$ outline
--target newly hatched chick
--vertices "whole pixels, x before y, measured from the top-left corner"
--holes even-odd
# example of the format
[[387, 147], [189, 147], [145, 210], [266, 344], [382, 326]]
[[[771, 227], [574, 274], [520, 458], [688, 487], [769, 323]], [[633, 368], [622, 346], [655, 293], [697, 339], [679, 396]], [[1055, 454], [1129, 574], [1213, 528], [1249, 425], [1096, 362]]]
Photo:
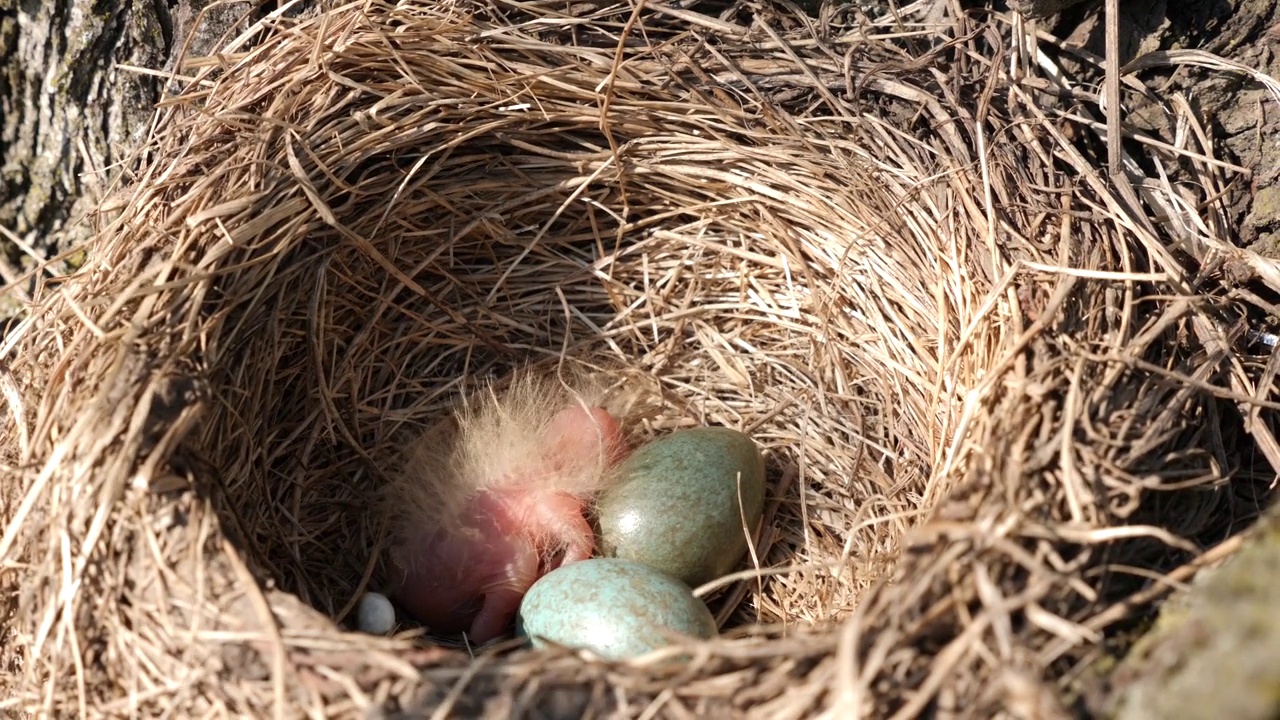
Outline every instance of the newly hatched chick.
[[451, 420], [428, 431], [408, 449], [406, 463], [389, 496], [394, 517], [392, 551], [393, 595], [405, 610], [437, 633], [468, 631], [472, 642], [483, 643], [502, 635], [510, 624], [524, 594], [537, 578], [561, 565], [593, 556], [594, 532], [584, 515], [592, 498], [602, 487], [606, 470], [627, 453], [619, 421], [599, 404], [598, 394], [587, 388], [569, 389], [558, 379], [522, 374], [502, 394], [491, 388], [462, 404]]

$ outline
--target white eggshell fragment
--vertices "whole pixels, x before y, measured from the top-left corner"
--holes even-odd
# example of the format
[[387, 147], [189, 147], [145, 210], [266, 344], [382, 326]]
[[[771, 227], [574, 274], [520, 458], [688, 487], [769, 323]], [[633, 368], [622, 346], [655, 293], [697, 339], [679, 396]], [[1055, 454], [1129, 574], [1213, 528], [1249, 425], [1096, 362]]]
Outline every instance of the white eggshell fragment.
[[395, 611], [393, 605], [386, 596], [375, 592], [369, 592], [362, 596], [357, 607], [357, 626], [360, 631], [371, 634], [380, 635], [387, 635], [392, 631], [395, 625]]
[[608, 558], [598, 558], [568, 564], [544, 576], [533, 585], [523, 599], [517, 620], [517, 632], [530, 638], [536, 648], [550, 643], [588, 650], [605, 659], [620, 660], [639, 656], [678, 641], [680, 636], [707, 639], [717, 636], [717, 626], [707, 606], [680, 580], [638, 562]]

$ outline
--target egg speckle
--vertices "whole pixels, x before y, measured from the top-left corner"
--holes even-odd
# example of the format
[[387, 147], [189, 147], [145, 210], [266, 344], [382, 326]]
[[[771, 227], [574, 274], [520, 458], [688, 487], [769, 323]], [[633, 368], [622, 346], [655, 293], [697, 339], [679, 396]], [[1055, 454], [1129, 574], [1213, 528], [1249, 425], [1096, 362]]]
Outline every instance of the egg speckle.
[[601, 548], [604, 555], [641, 562], [673, 576], [694, 587], [723, 576], [734, 568], [748, 549], [743, 519], [749, 531], [755, 528], [763, 512], [765, 473], [760, 449], [750, 437], [733, 429], [705, 427], [678, 431], [639, 448], [613, 470], [611, 482], [601, 496], [596, 509], [600, 527]]
[[537, 648], [548, 642], [591, 651], [604, 659], [619, 660], [639, 656], [665, 646], [682, 636], [706, 639], [717, 636], [716, 624], [707, 606], [692, 594], [691, 589], [677, 579], [640, 563], [617, 559], [597, 558], [565, 565], [540, 578], [524, 597], [517, 618], [517, 632], [529, 637]]

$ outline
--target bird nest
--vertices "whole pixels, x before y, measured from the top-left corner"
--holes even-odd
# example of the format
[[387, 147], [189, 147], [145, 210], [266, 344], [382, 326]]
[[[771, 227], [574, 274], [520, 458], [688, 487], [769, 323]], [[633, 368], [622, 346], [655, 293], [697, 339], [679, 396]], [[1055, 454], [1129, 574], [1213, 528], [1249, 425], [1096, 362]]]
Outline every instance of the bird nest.
[[[211, 57], [191, 61], [112, 208], [104, 208], [80, 269], [36, 278], [29, 313], [5, 337], [3, 535], [0, 707], [31, 714], [357, 716], [376, 711], [507, 717], [909, 717], [928, 710], [976, 716], [1058, 711], [1088, 690], [1097, 661], [1116, 651], [1168, 589], [1191, 576], [1210, 548], [1255, 515], [1278, 454], [1268, 425], [1277, 406], [1258, 321], [1280, 284], [1271, 262], [1233, 246], [1223, 189], [1239, 169], [1219, 159], [1189, 106], [1143, 87], [1141, 77], [1182, 59], [1153, 55], [1127, 76], [1123, 96], [1162, 103], [1184, 131], [1107, 148], [1100, 60], [1037, 35], [1009, 17], [927, 3], [875, 17], [852, 8], [815, 20], [782, 8], [641, 6], [481, 0], [438, 3], [357, 2], [300, 18], [269, 15]], [[414, 630], [379, 638], [350, 629], [358, 597], [385, 582], [386, 521], [373, 509], [407, 436], [439, 420], [459, 393], [524, 366], [591, 371], [645, 401], [630, 426], [643, 437], [698, 423], [743, 429], [763, 446], [769, 475], [764, 522], [740, 577], [710, 596], [723, 636], [694, 646], [687, 663], [601, 662], [566, 649], [460, 648], [431, 643]], [[1129, 174], [1104, 172], [1108, 148]]]

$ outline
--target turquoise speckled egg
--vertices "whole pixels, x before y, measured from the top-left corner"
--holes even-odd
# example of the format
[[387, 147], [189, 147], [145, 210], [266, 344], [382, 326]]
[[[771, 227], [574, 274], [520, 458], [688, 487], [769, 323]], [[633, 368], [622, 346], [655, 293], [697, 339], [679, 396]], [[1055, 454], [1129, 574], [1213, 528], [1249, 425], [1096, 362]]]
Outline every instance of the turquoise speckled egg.
[[692, 590], [677, 579], [639, 563], [615, 559], [597, 558], [567, 564], [541, 577], [529, 590], [523, 599], [517, 617], [517, 633], [530, 637], [536, 648], [549, 641], [565, 646], [590, 650], [604, 659], [619, 660], [639, 656], [670, 644], [673, 638], [680, 635], [706, 639], [717, 636], [717, 626], [707, 606], [692, 594]]
[[603, 555], [641, 562], [676, 577], [694, 588], [725, 575], [736, 566], [748, 549], [743, 527], [744, 516], [748, 531], [754, 531], [763, 513], [765, 475], [763, 459], [756, 443], [746, 434], [727, 428], [705, 427], [678, 431], [640, 447], [616, 467], [596, 506]]

